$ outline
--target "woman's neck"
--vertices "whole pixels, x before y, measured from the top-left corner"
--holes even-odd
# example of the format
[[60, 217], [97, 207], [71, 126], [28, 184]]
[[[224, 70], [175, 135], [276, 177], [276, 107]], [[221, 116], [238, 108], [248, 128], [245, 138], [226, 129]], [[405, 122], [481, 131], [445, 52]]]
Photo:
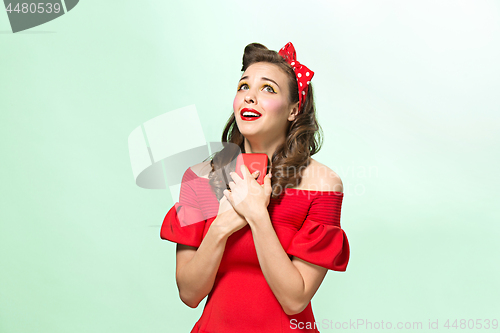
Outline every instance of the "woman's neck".
[[263, 143], [262, 141], [258, 142], [254, 141], [251, 141], [246, 138], [244, 140], [244, 144], [245, 152], [248, 153], [265, 153], [268, 157], [270, 162], [271, 160], [272, 162], [272, 157], [277, 148], [284, 142], [284, 137], [282, 141], [276, 141], [269, 144]]

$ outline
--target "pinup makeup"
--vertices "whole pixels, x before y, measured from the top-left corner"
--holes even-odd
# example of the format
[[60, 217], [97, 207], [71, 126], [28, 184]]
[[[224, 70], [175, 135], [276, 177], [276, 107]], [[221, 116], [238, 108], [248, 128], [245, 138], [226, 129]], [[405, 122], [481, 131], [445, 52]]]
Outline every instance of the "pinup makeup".
[[245, 121], [253, 121], [259, 119], [262, 115], [258, 112], [255, 110], [251, 108], [245, 108], [240, 111], [240, 113], [241, 119]]

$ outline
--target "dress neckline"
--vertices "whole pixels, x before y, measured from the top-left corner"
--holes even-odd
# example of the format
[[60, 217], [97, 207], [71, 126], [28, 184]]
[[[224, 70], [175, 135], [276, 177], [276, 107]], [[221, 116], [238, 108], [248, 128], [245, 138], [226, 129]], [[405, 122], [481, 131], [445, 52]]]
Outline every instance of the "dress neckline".
[[[311, 190], [292, 188], [285, 188], [285, 191], [293, 191], [310, 195], [312, 193], [323, 194], [327, 195], [330, 194], [339, 196], [343, 196], [344, 194], [343, 192], [335, 191], [325, 191]], [[188, 169], [195, 177], [209, 181], [209, 179], [207, 178], [198, 176], [190, 167]]]

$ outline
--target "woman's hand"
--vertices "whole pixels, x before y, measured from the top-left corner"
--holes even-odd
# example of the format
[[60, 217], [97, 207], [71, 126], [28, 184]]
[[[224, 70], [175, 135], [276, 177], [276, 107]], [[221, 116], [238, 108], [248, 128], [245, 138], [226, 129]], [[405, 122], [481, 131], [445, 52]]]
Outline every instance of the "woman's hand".
[[[247, 225], [248, 223], [244, 217], [235, 211], [233, 207], [229, 202], [227, 197], [223, 196], [220, 201], [219, 208], [216, 220], [215, 219], [213, 223], [217, 226], [222, 228], [227, 234], [229, 236], [240, 229]], [[257, 171], [250, 175], [254, 179], [259, 176], [259, 172]]]
[[237, 213], [243, 216], [247, 220], [256, 218], [261, 214], [263, 210], [267, 210], [267, 207], [270, 201], [270, 197], [272, 192], [270, 173], [264, 177], [264, 184], [260, 185], [250, 173], [246, 165], [242, 165], [241, 169], [244, 179], [240, 178], [236, 172], [231, 172], [230, 175], [234, 181], [229, 182], [229, 186], [232, 191], [224, 190], [224, 194]]

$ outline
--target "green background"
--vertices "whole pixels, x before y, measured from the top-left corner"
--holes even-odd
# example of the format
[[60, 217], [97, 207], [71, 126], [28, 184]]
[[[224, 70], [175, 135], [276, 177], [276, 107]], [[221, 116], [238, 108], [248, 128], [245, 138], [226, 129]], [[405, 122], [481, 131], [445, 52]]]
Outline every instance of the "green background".
[[345, 193], [341, 222], [351, 245], [351, 260], [345, 273], [329, 271], [312, 302], [316, 320], [389, 322], [422, 322], [425, 332], [429, 321], [439, 320], [440, 332], [446, 319], [499, 319], [499, 265], [498, 154], [500, 122], [500, 1], [293, 1], [281, 2], [197, 1], [84, 1], [58, 19], [26, 31], [12, 34], [6, 12], [0, 12], [0, 98], [1, 162], [0, 257], [0, 332], [189, 332], [201, 314], [205, 301], [193, 310], [179, 300], [175, 279], [175, 244], [159, 238], [159, 229], [164, 216], [174, 202], [167, 190], [146, 190], [135, 185], [128, 154], [127, 137], [134, 128], [163, 113], [195, 103], [207, 141], [219, 141], [225, 122], [231, 114], [244, 46], [257, 41], [276, 51], [290, 41], [296, 46], [298, 60], [315, 71], [314, 86], [318, 118], [325, 134], [324, 147], [314, 158], [337, 172], [343, 180]]

